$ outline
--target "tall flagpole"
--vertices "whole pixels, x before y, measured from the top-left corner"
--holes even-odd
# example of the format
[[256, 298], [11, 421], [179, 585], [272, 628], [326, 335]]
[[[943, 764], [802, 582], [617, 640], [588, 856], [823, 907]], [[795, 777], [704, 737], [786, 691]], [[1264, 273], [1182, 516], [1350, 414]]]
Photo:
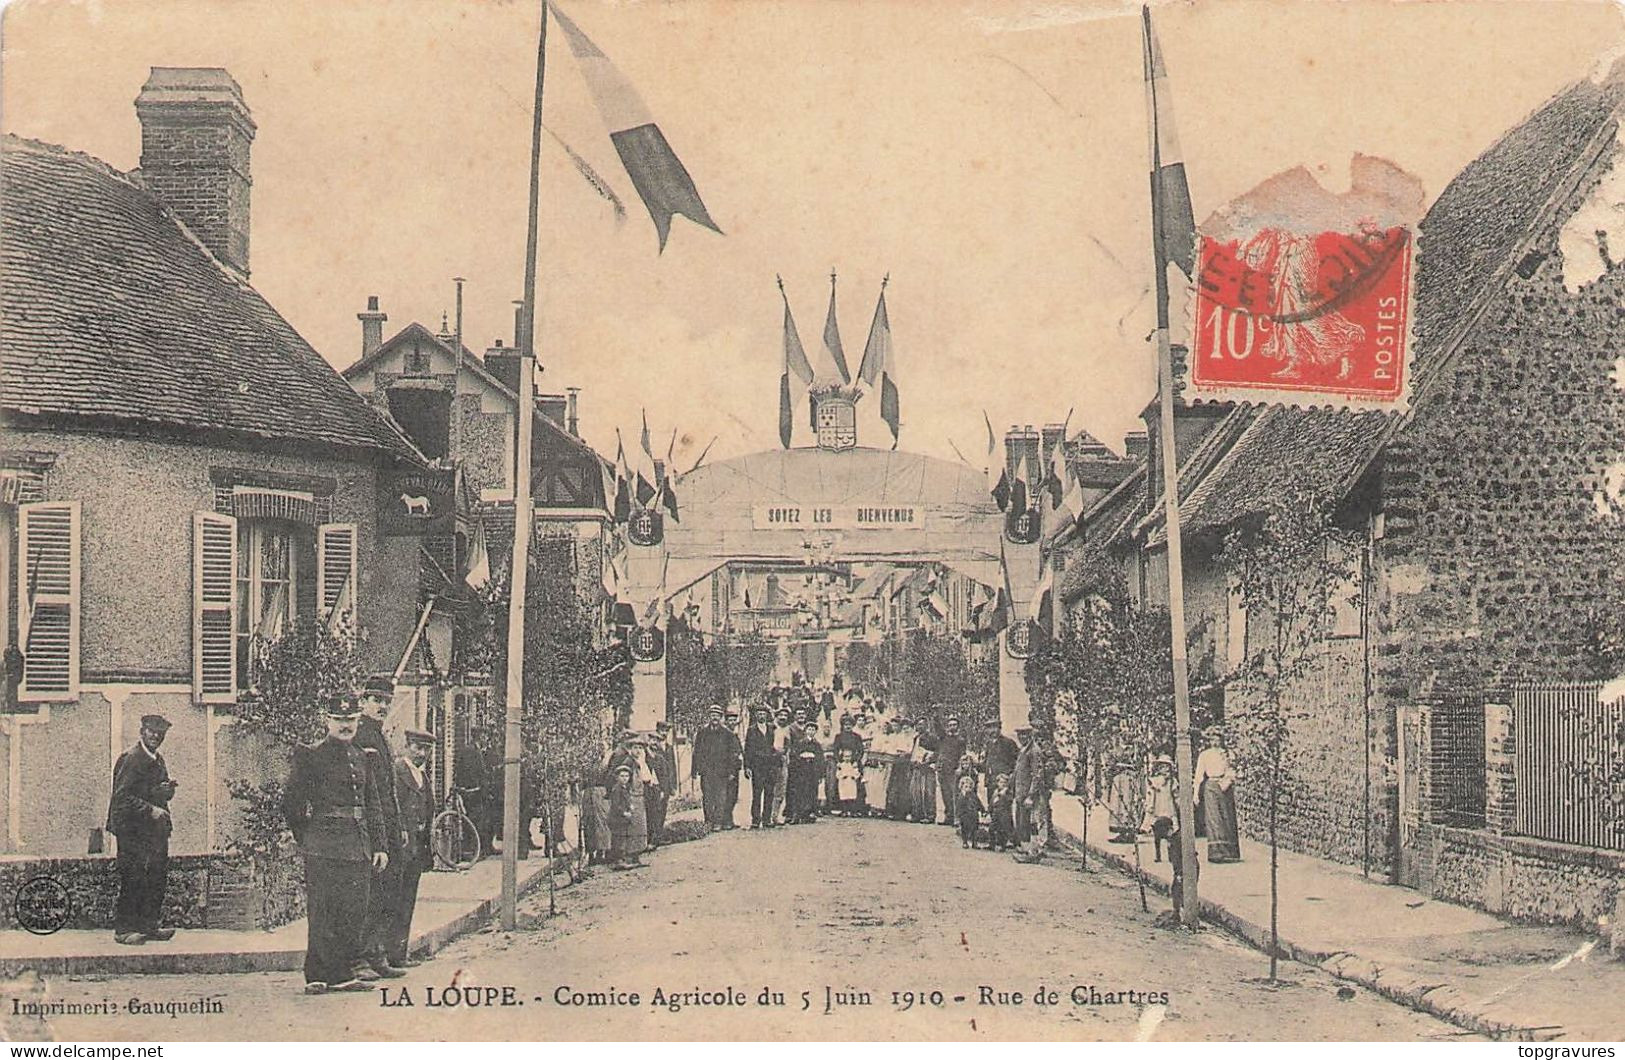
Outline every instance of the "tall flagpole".
[[533, 518], [531, 468], [534, 403], [536, 288], [541, 143], [543, 132], [543, 96], [548, 8], [543, 0], [538, 39], [531, 153], [528, 225], [519, 345], [519, 378], [516, 411], [518, 439], [516, 448], [515, 527], [510, 589], [505, 710], [503, 844], [501, 917], [502, 929], [512, 931], [517, 927], [517, 861], [520, 842], [520, 778], [522, 747], [523, 672], [525, 649], [526, 585]]
[[1182, 547], [1175, 434], [1174, 393], [1169, 313], [1168, 264], [1161, 227], [1164, 204], [1157, 99], [1149, 6], [1142, 8], [1146, 88], [1149, 120], [1157, 321], [1156, 329], [1160, 415], [1159, 433], [1167, 538], [1167, 560], [1175, 718], [1176, 792], [1180, 822], [1178, 838], [1183, 874], [1180, 921], [1193, 928], [1198, 922], [1198, 907], [1192, 757], [1186, 633], [1183, 593]]

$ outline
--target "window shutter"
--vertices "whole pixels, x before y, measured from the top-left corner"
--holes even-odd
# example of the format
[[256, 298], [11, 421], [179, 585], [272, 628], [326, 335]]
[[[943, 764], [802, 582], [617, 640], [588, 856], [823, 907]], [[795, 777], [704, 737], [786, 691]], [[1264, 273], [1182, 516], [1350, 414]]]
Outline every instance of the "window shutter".
[[333, 523], [320, 526], [318, 531], [317, 594], [320, 617], [332, 625], [335, 607], [340, 606], [350, 614], [352, 623], [357, 610], [358, 586], [357, 525]]
[[34, 702], [73, 700], [79, 693], [80, 614], [80, 507], [77, 501], [24, 504], [19, 507], [19, 551], [18, 579], [19, 643], [25, 655], [24, 681], [19, 689], [19, 700]]
[[237, 601], [237, 519], [233, 516], [207, 512], [195, 512], [194, 517], [194, 603], [193, 630], [194, 691], [201, 702], [230, 702], [236, 698], [237, 644], [235, 624]]

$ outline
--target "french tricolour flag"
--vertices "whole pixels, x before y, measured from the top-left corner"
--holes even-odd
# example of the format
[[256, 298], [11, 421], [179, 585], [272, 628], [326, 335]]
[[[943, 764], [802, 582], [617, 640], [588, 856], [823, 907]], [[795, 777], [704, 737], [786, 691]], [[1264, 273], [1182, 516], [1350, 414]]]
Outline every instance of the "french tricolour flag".
[[601, 50], [555, 4], [547, 5], [564, 34], [604, 121], [613, 144], [635, 188], [650, 213], [663, 251], [668, 237], [672, 216], [679, 213], [714, 231], [721, 231], [711, 218], [691, 178], [630, 81], [607, 58]]

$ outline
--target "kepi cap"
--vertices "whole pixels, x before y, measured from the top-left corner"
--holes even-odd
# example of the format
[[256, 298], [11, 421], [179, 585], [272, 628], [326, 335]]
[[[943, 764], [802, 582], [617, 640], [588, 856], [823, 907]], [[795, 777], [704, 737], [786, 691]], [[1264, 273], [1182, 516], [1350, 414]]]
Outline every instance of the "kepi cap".
[[325, 708], [326, 717], [336, 720], [355, 720], [361, 715], [358, 705], [352, 700], [346, 697], [333, 701]]
[[158, 732], [166, 732], [173, 724], [161, 714], [148, 714], [141, 717], [141, 727], [153, 729]]
[[407, 729], [404, 734], [404, 738], [407, 744], [415, 744], [432, 746], [435, 742], [434, 734], [423, 730], [413, 729]]
[[367, 678], [363, 685], [362, 695], [366, 697], [374, 697], [388, 699], [393, 697], [395, 689], [394, 681], [387, 677], [374, 676]]

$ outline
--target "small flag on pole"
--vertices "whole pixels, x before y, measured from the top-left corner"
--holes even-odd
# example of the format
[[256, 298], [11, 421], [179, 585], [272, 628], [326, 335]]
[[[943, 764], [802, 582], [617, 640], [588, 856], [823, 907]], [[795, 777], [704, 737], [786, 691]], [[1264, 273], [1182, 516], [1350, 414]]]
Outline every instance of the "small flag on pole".
[[1177, 266], [1187, 279], [1193, 277], [1195, 265], [1195, 224], [1187, 177], [1175, 131], [1166, 71], [1147, 7], [1142, 9], [1145, 44], [1145, 74], [1151, 125], [1154, 260], [1157, 270], [1159, 327], [1169, 327], [1166, 291], [1168, 265]]
[[836, 307], [836, 273], [832, 270], [830, 275], [831, 283], [831, 293], [823, 336], [823, 354], [816, 372], [818, 386], [837, 385], [850, 385], [851, 379], [838, 330]]
[[1055, 510], [1060, 507], [1067, 491], [1070, 478], [1066, 458], [1066, 444], [1068, 436], [1071, 411], [1070, 408], [1063, 424], [1061, 435], [1052, 450], [1044, 484], [1050, 498], [1050, 510]]
[[490, 562], [483, 519], [475, 523], [475, 528], [470, 544], [465, 581], [468, 586], [477, 591], [485, 589], [491, 580]]
[[880, 387], [880, 414], [893, 434], [895, 450], [899, 439], [900, 412], [898, 391], [894, 379], [892, 339], [885, 299], [885, 290], [890, 276], [882, 280], [881, 290], [859, 373], [860, 381], [868, 388]]
[[781, 377], [779, 430], [782, 448], [791, 448], [793, 426], [792, 376], [804, 388], [812, 386], [814, 372], [800, 339], [784, 289], [781, 276], [777, 280], [784, 306], [784, 369]]
[[666, 509], [674, 523], [679, 521], [678, 503], [675, 487], [681, 476], [675, 468], [674, 459], [675, 442], [677, 433], [674, 427], [669, 442], [665, 462], [661, 470], [660, 502]]
[[630, 517], [633, 486], [633, 476], [624, 451], [624, 445], [619, 428], [617, 427], [616, 479], [613, 515], [615, 523], [626, 523]]
[[659, 495], [658, 476], [652, 451], [646, 411], [642, 415], [642, 427], [639, 451], [636, 457], [638, 461], [634, 497], [637, 504], [643, 507], [650, 507]]
[[690, 176], [633, 85], [575, 23], [554, 4], [546, 4], [560, 26], [610, 134], [610, 138], [637, 193], [643, 201], [656, 228], [662, 252], [667, 241], [673, 215], [680, 214], [713, 231], [721, 232], [707, 211]]
[[1011, 489], [1006, 462], [999, 453], [996, 436], [987, 413], [984, 409], [984, 420], [986, 424], [988, 441], [985, 471], [988, 489], [1001, 511], [1007, 510], [1009, 506]]

